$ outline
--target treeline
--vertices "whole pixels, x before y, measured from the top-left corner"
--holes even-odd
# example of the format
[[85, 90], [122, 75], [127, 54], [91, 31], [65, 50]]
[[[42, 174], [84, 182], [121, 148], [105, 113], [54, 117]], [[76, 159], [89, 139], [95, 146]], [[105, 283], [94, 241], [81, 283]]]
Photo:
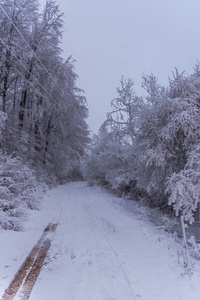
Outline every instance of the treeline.
[[77, 76], [75, 72], [73, 58], [68, 58], [65, 62], [61, 56], [62, 52], [60, 48], [63, 26], [63, 15], [60, 11], [58, 5], [52, 0], [47, 1], [43, 11], [39, 10], [38, 0], [0, 0], [0, 124], [2, 134], [0, 148], [9, 155], [17, 155], [30, 165], [43, 171], [54, 180], [62, 181], [71, 179], [79, 174], [79, 163], [85, 156], [89, 139], [89, 131], [85, 120], [88, 114], [85, 97], [82, 90], [77, 87]]
[[138, 97], [135, 92], [132, 79], [121, 79], [120, 86], [117, 90], [117, 98], [111, 101], [112, 111], [107, 114], [107, 118], [100, 128], [99, 133], [95, 138], [91, 152], [91, 156], [87, 164], [87, 177], [90, 184], [96, 183], [107, 187], [120, 195], [124, 194], [136, 199], [144, 198], [150, 206], [157, 207], [164, 211], [169, 211], [169, 205], [172, 205], [177, 214], [181, 213], [186, 221], [193, 222], [196, 216], [200, 198], [200, 65], [196, 64], [193, 75], [187, 75], [176, 70], [173, 74], [173, 78], [169, 80], [169, 86], [165, 88], [159, 85], [154, 75], [143, 76], [142, 86], [146, 92], [146, 97]]
[[70, 57], [65, 62], [61, 56], [62, 52], [60, 48], [63, 26], [63, 15], [55, 1], [49, 0], [41, 11], [37, 0], [0, 0], [0, 228], [21, 230], [21, 221], [29, 209], [37, 209], [40, 197], [45, 187], [44, 181], [48, 184], [61, 183], [70, 180], [81, 179], [80, 165], [86, 156], [89, 139], [89, 131], [85, 120], [88, 114], [85, 97], [82, 90], [77, 87], [77, 75], [74, 68], [74, 60]]

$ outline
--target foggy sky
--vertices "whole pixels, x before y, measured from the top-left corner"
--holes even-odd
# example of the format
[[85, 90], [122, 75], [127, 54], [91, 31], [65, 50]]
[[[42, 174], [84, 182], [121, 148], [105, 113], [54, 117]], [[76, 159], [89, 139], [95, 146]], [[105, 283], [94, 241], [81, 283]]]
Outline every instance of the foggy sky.
[[[141, 88], [141, 77], [143, 73], [149, 74], [152, 73], [158, 77], [159, 82], [165, 86], [168, 84], [168, 79], [175, 67], [190, 74], [197, 60], [200, 59], [200, 1], [196, 0], [103, 0], [99, 1], [93, 0], [57, 0], [61, 10], [65, 15], [65, 28], [62, 45], [63, 53], [63, 57], [66, 58], [71, 55], [77, 61], [75, 65], [76, 71], [79, 76], [78, 86], [84, 90], [87, 99], [90, 117], [86, 120], [95, 134], [106, 117], [106, 113], [111, 110], [110, 105], [111, 100], [117, 96], [116, 89], [119, 85], [119, 81], [122, 76], [132, 78], [135, 84], [136, 93], [140, 95], [144, 93]], [[44, 4], [46, 0], [39, 0], [40, 3]]]

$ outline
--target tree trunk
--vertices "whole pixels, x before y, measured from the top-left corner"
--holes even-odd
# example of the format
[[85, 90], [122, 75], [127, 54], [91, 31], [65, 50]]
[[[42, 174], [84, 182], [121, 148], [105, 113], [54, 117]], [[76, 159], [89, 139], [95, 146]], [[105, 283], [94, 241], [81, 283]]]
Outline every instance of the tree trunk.
[[26, 109], [27, 96], [28, 92], [27, 83], [29, 80], [31, 75], [33, 64], [32, 60], [30, 63], [29, 70], [29, 72], [25, 75], [24, 90], [23, 88], [20, 104], [19, 113], [18, 118], [19, 116], [19, 129], [22, 129], [24, 125], [25, 107]]
[[47, 164], [46, 163], [46, 156], [48, 149], [49, 142], [49, 138], [51, 127], [52, 115], [51, 115], [48, 122], [46, 133], [46, 138], [44, 152], [43, 165]]
[[3, 78], [3, 87], [2, 104], [2, 109], [5, 114], [6, 111], [6, 102], [8, 86], [8, 80], [11, 63], [10, 61], [11, 59], [11, 54], [10, 50], [7, 50], [5, 57], [6, 58], [5, 65], [5, 74]]

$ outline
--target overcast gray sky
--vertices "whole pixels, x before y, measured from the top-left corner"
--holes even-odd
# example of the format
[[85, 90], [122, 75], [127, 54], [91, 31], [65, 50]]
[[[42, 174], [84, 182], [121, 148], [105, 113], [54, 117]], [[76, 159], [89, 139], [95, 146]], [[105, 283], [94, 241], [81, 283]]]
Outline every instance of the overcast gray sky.
[[[65, 24], [62, 47], [63, 49], [63, 57], [66, 58], [71, 55], [76, 59], [76, 71], [79, 76], [78, 86], [84, 90], [86, 95], [90, 115], [87, 121], [92, 130], [96, 133], [106, 117], [106, 113], [110, 110], [110, 103], [112, 99], [116, 97], [116, 89], [119, 84], [119, 79], [123, 76], [132, 78], [135, 84], [135, 90], [140, 95], [144, 94], [141, 88], [141, 77], [143, 73], [147, 74], [152, 73], [157, 76], [160, 83], [166, 86], [174, 68], [191, 73], [196, 62], [200, 57], [200, 0], [98, 0], [56, 0], [65, 16]], [[40, 3], [44, 4], [46, 0], [39, 0]]]

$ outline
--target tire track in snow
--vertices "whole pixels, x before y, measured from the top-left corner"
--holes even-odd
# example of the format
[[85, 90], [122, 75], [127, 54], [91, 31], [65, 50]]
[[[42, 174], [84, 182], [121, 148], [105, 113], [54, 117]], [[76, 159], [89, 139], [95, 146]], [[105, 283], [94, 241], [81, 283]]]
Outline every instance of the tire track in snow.
[[20, 295], [22, 300], [27, 300], [30, 295], [34, 285], [38, 277], [51, 244], [51, 239], [45, 237], [50, 233], [54, 233], [58, 225], [56, 224], [49, 223], [44, 230], [42, 235], [36, 244], [32, 249], [22, 265], [14, 277], [9, 286], [0, 300], [13, 300], [22, 286], [22, 291]]

